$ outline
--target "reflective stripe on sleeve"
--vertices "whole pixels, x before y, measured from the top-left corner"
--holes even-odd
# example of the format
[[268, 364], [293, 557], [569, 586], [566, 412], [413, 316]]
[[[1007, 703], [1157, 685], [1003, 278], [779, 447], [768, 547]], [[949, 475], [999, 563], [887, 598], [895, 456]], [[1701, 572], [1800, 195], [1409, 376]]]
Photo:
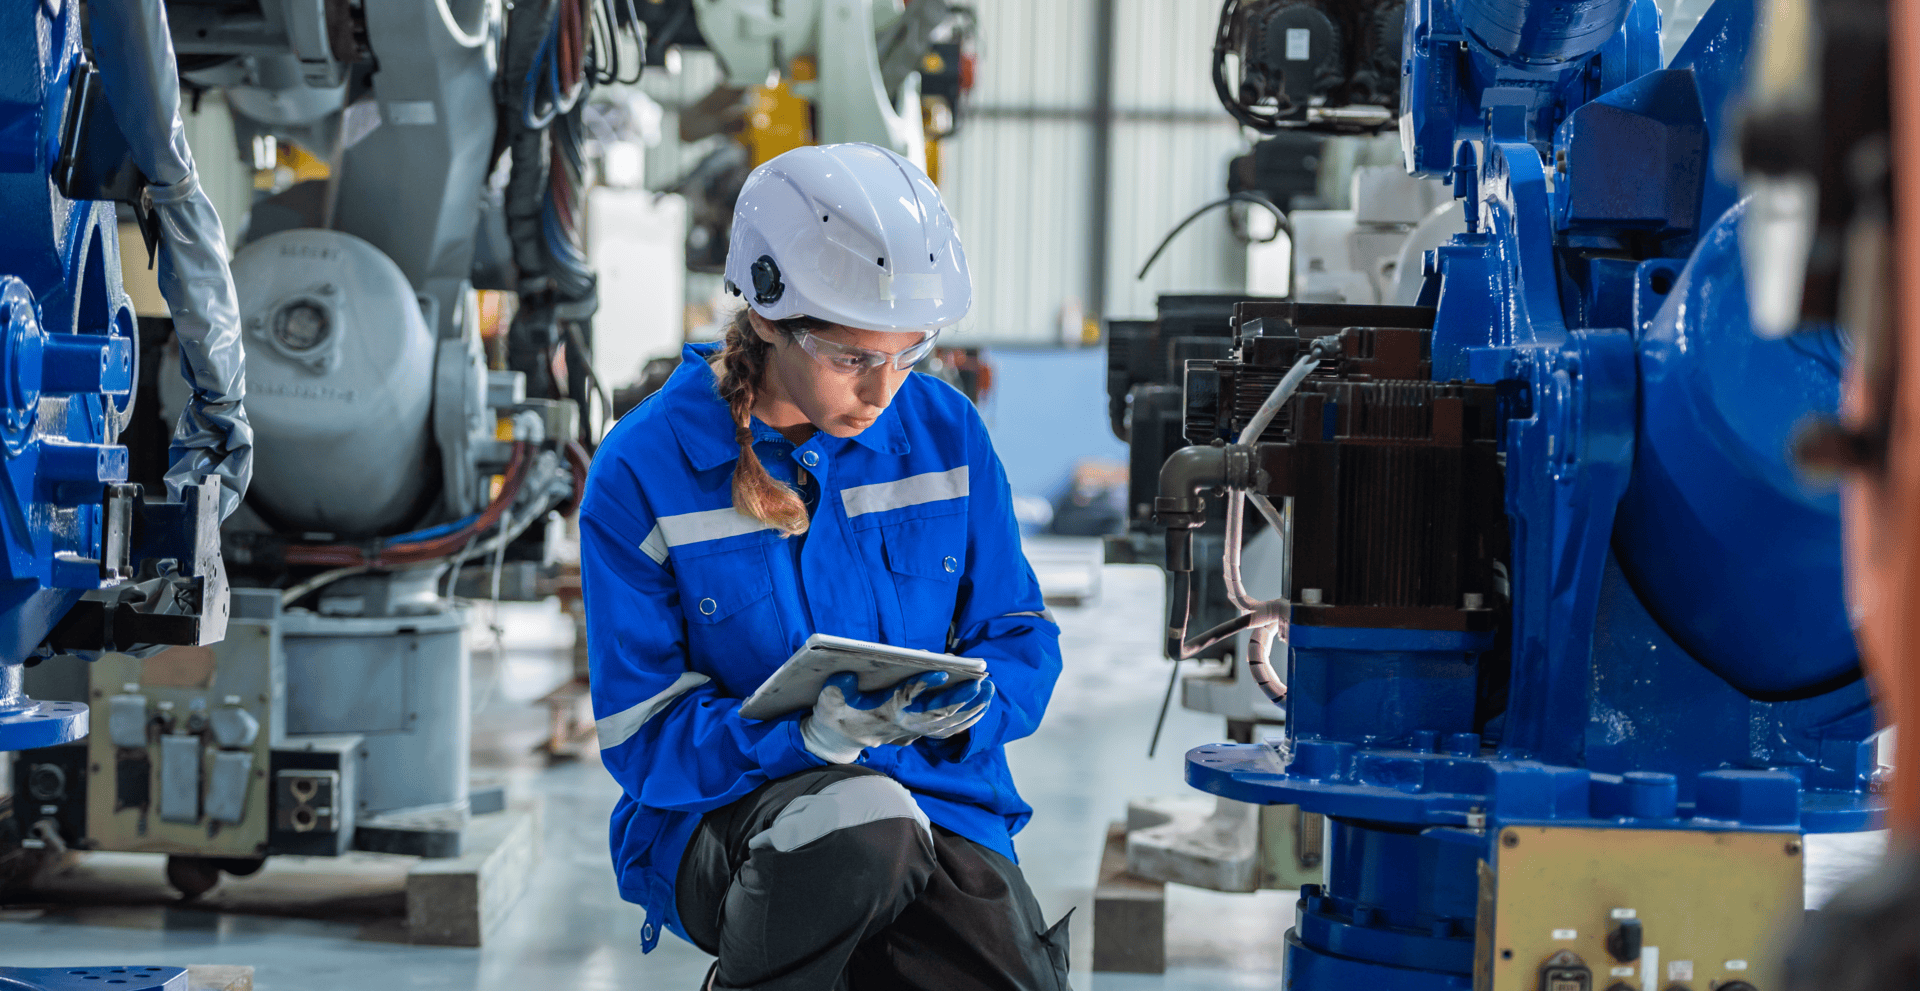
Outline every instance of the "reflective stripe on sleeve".
[[1054, 617], [1049, 610], [1043, 610], [1041, 611], [1022, 611], [1003, 614], [1002, 618], [1025, 617], [1032, 617], [1041, 618], [1053, 623], [1057, 623]]
[[628, 709], [596, 720], [596, 728], [600, 749], [611, 749], [624, 743], [640, 730], [644, 724], [682, 694], [709, 681], [708, 676], [691, 671], [682, 673], [676, 681], [665, 690]]
[[848, 518], [922, 504], [966, 497], [970, 493], [969, 467], [964, 465], [947, 471], [928, 473], [888, 482], [850, 487], [842, 491], [842, 498]]
[[639, 545], [639, 549], [658, 564], [665, 565], [669, 546], [660, 525], [656, 524], [645, 540]]

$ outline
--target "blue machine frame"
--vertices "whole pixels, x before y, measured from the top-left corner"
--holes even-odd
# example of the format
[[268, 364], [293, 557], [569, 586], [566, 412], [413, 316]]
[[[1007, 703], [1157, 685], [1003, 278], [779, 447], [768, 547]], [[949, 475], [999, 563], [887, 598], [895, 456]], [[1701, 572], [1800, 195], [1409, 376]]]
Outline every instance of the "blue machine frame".
[[132, 304], [122, 287], [114, 203], [67, 200], [51, 182], [74, 70], [80, 59], [80, 4], [11, 3], [0, 10], [0, 37], [8, 38], [9, 56], [0, 60], [0, 215], [6, 218], [6, 237], [0, 240], [0, 441], [4, 441], [4, 485], [0, 485], [0, 543], [4, 543], [5, 575], [0, 577], [0, 751], [46, 746], [84, 737], [89, 727], [84, 703], [34, 702], [22, 692], [22, 664], [84, 592], [110, 584], [101, 570], [104, 488], [127, 479], [127, 449], [114, 442], [130, 411], [137, 333]]
[[[1873, 824], [1874, 719], [1842, 598], [1838, 496], [1799, 477], [1788, 451], [1804, 420], [1836, 411], [1847, 348], [1837, 333], [1764, 341], [1751, 331], [1737, 235], [1744, 207], [1713, 167], [1756, 28], [1754, 0], [1719, 0], [1669, 67], [1660, 67], [1657, 11], [1651, 0], [1518, 4], [1481, 0], [1413, 0], [1408, 4], [1402, 135], [1410, 171], [1453, 180], [1471, 230], [1427, 256], [1422, 304], [1437, 306], [1432, 375], [1496, 385], [1500, 391], [1511, 551], [1508, 637], [1408, 630], [1291, 627], [1287, 737], [1264, 744], [1200, 746], [1187, 756], [1190, 784], [1242, 802], [1294, 804], [1331, 817], [1328, 884], [1303, 890], [1299, 926], [1288, 934], [1287, 985], [1299, 989], [1470, 989], [1473, 985], [1478, 865], [1508, 825], [1789, 833], [1861, 830]], [[1475, 715], [1475, 677], [1484, 665], [1511, 665], [1505, 712]]]

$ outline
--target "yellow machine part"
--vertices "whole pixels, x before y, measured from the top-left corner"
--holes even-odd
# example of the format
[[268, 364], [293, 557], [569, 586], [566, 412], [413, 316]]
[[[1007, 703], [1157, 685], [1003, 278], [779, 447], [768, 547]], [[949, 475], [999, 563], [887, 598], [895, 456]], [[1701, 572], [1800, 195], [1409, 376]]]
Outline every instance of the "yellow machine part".
[[738, 139], [748, 148], [751, 166], [756, 167], [787, 151], [814, 143], [811, 127], [811, 110], [809, 102], [792, 91], [786, 79], [782, 78], [772, 87], [756, 86], [749, 89], [744, 128]]
[[[1543, 967], [1563, 952], [1591, 971], [1589, 988], [1640, 991], [1710, 991], [1738, 981], [1763, 989], [1781, 986], [1777, 955], [1782, 930], [1804, 911], [1802, 841], [1796, 834], [1662, 830], [1510, 827], [1502, 830], [1495, 864], [1481, 863], [1475, 982], [1475, 991], [1545, 991], [1575, 983], [1543, 980]], [[1608, 936], [1629, 918], [1639, 921], [1643, 942], [1639, 956], [1619, 961], [1608, 948]]]
[[276, 148], [277, 165], [291, 170], [293, 182], [297, 182], [328, 179], [330, 175], [330, 167], [326, 161], [316, 156], [300, 145], [289, 142], [280, 142]]
[[123, 284], [132, 301], [137, 317], [170, 317], [171, 313], [159, 288], [157, 266], [151, 263], [142, 232], [136, 223], [124, 222], [117, 226]]

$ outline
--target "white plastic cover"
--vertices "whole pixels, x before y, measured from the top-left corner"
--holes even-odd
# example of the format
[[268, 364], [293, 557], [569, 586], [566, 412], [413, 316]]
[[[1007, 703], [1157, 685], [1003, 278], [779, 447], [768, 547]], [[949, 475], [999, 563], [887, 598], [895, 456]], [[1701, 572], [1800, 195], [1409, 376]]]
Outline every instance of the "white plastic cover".
[[90, 0], [88, 7], [93, 45], [107, 100], [138, 164], [150, 183], [149, 192], [161, 227], [157, 281], [171, 311], [181, 353], [181, 370], [193, 394], [174, 431], [166, 480], [170, 498], [179, 498], [182, 487], [216, 475], [220, 479], [222, 516], [232, 513], [246, 492], [252, 473], [253, 435], [244, 407], [244, 357], [236, 295], [227, 262], [225, 235], [210, 199], [200, 187], [180, 116], [177, 66], [162, 0]]
[[[906, 158], [872, 144], [851, 143], [795, 148], [765, 163], [748, 175], [736, 204], [726, 271], [727, 282], [763, 317], [774, 321], [803, 315], [856, 328], [885, 331], [926, 331], [953, 324], [965, 316], [972, 303], [970, 273], [954, 223], [932, 181]], [[754, 266], [763, 256], [771, 258], [779, 270], [778, 293], [762, 293], [766, 278], [756, 287]]]

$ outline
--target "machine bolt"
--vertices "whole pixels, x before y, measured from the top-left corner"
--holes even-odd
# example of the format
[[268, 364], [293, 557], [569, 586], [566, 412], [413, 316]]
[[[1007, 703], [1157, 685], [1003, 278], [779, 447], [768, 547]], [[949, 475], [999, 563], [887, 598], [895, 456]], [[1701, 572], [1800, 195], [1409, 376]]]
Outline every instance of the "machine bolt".
[[1510, 830], [1503, 833], [1501, 838], [1501, 842], [1504, 847], [1511, 848], [1516, 847], [1519, 843], [1519, 837], [1517, 833]]
[[1785, 846], [1785, 851], [1788, 856], [1797, 856], [1801, 853], [1802, 845], [1799, 841], [1789, 841]]
[[1307, 605], [1319, 605], [1323, 603], [1323, 590], [1318, 588], [1301, 589], [1300, 596], [1300, 603]]

